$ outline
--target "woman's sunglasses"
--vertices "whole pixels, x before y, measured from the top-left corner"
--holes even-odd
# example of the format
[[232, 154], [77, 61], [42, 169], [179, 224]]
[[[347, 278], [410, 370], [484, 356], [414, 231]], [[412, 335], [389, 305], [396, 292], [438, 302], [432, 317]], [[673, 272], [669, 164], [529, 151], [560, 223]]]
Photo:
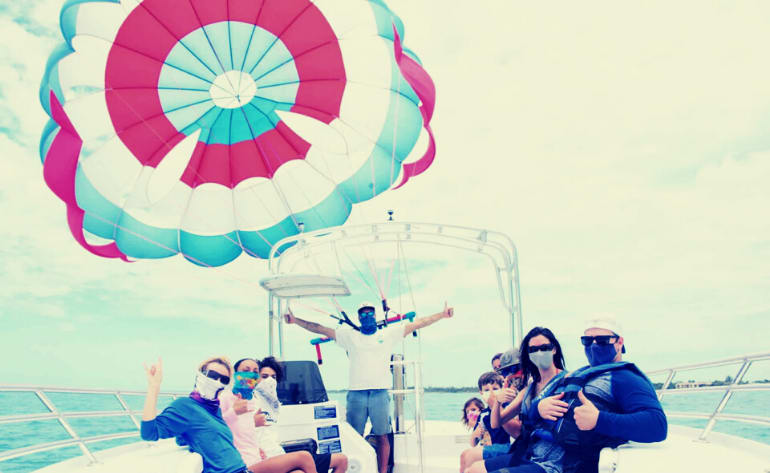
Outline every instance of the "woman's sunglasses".
[[534, 353], [538, 351], [550, 351], [554, 349], [554, 345], [551, 343], [546, 343], [548, 344], [544, 344], [535, 346], [529, 346], [528, 349], [528, 353]]
[[230, 377], [217, 372], [212, 370], [205, 370], [201, 372], [207, 377], [216, 381], [220, 381], [222, 384], [227, 385], [230, 383]]
[[615, 342], [610, 341], [613, 339], [617, 339], [619, 337], [615, 335], [601, 335], [597, 336], [581, 336], [580, 338], [582, 345], [587, 346], [585, 347], [591, 346], [594, 342], [598, 345], [608, 345]]

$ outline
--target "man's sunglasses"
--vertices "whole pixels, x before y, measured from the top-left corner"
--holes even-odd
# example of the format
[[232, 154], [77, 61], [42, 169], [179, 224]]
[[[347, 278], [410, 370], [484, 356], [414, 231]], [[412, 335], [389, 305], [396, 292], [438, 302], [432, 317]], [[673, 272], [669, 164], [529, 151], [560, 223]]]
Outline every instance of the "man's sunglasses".
[[530, 346], [526, 349], [528, 349], [528, 353], [534, 353], [538, 351], [550, 351], [554, 349], [554, 345], [551, 343], [546, 343], [548, 344], [544, 344], [535, 346]]
[[362, 317], [374, 316], [375, 315], [375, 311], [371, 310], [361, 310], [363, 311], [359, 312], [359, 316]]
[[220, 381], [222, 384], [227, 385], [230, 383], [230, 377], [217, 372], [212, 370], [203, 370], [202, 373], [207, 377], [216, 381]]
[[517, 374], [520, 370], [520, 364], [516, 364], [512, 365], [501, 368], [497, 371], [503, 376], [506, 377], [512, 374]]
[[616, 343], [611, 339], [616, 339], [619, 337], [616, 335], [600, 335], [598, 336], [581, 336], [580, 338], [582, 345], [587, 346], [585, 347], [591, 346], [594, 342], [598, 345], [602, 346], [611, 344], [612, 343]]

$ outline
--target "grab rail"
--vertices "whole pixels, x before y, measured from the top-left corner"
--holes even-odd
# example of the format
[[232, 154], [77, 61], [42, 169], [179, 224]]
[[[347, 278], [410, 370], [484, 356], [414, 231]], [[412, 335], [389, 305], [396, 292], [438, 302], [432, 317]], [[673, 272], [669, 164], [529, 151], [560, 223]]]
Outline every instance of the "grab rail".
[[[393, 372], [393, 388], [388, 391], [394, 398], [394, 411], [393, 416], [396, 422], [396, 428], [395, 433], [400, 434], [405, 433], [403, 426], [403, 399], [405, 395], [415, 395], [414, 410], [414, 424], [417, 438], [418, 460], [419, 473], [424, 473], [424, 442], [423, 435], [424, 427], [423, 402], [424, 390], [422, 384], [422, 362], [414, 360], [404, 360], [402, 355], [395, 355], [390, 363], [391, 368]], [[410, 365], [413, 369], [414, 383], [412, 387], [407, 387], [406, 376], [406, 367]]]
[[[16, 385], [12, 386], [0, 386], [0, 392], [33, 392], [49, 412], [19, 415], [0, 416], [0, 425], [43, 420], [57, 420], [71, 439], [47, 442], [0, 452], [0, 462], [40, 452], [71, 446], [78, 446], [84, 456], [88, 459], [90, 464], [99, 463], [92, 451], [88, 448], [88, 444], [105, 441], [139, 436], [140, 423], [135, 416], [141, 415], [142, 411], [130, 409], [121, 395], [145, 395], [146, 391], [89, 389]], [[64, 412], [60, 411], [45, 393], [100, 394], [113, 395], [123, 410], [101, 411], [82, 411]], [[128, 416], [136, 427], [136, 431], [80, 437], [67, 420], [73, 418], [116, 417]], [[186, 394], [179, 392], [161, 392], [160, 396], [168, 396], [175, 399]]]
[[[668, 374], [661, 388], [657, 390], [658, 399], [662, 400], [665, 395], [682, 394], [686, 393], [724, 391], [724, 394], [714, 410], [710, 413], [676, 412], [667, 412], [666, 415], [670, 417], [691, 418], [703, 418], [708, 420], [706, 425], [699, 435], [698, 440], [705, 441], [718, 420], [728, 420], [753, 423], [770, 426], [770, 417], [735, 414], [726, 414], [722, 412], [735, 392], [746, 391], [770, 391], [770, 384], [741, 384], [752, 363], [770, 360], [770, 352], [765, 352], [728, 358], [707, 362], [679, 366], [665, 369], [650, 371], [646, 375]], [[718, 386], [706, 386], [682, 388], [671, 388], [671, 383], [678, 372], [741, 364], [730, 384]]]

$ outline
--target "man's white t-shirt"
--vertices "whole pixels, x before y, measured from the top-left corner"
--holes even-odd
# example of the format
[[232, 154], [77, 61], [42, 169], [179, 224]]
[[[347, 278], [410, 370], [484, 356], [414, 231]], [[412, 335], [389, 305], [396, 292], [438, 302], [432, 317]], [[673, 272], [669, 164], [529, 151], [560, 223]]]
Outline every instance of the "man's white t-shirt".
[[349, 359], [349, 390], [386, 389], [392, 387], [392, 377], [390, 369], [391, 356], [397, 343], [404, 339], [404, 326], [391, 325], [382, 329], [371, 335], [365, 335], [349, 327], [341, 327], [335, 331], [335, 337], [336, 343], [347, 351]]

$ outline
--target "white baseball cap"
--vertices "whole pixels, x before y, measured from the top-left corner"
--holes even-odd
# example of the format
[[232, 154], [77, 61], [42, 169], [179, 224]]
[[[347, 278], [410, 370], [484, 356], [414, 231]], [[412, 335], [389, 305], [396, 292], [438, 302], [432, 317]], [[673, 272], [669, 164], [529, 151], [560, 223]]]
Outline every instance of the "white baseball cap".
[[586, 321], [585, 329], [596, 328], [608, 330], [620, 336], [622, 333], [622, 328], [613, 314], [595, 314]]
[[[608, 330], [619, 336], [622, 336], [622, 327], [618, 322], [614, 314], [595, 314], [585, 322], [585, 329], [596, 328]], [[622, 348], [622, 353], [626, 352], [625, 342]]]

